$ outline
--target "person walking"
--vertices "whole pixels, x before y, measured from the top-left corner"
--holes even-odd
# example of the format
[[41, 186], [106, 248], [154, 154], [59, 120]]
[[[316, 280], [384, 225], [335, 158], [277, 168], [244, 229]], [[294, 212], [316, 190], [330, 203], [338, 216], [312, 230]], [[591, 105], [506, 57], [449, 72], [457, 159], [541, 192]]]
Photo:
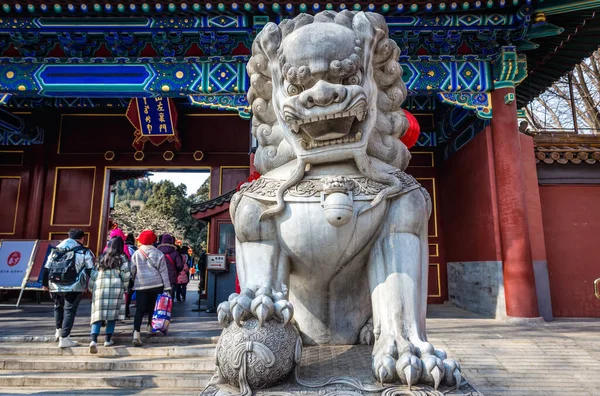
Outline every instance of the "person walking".
[[[126, 237], [121, 229], [116, 228], [116, 229], [111, 230], [110, 234], [109, 235], [109, 243], [113, 238], [117, 237], [121, 238], [124, 242], [126, 241]], [[124, 244], [123, 247], [123, 252], [127, 257], [129, 261], [131, 258], [131, 254], [132, 254], [129, 248], [129, 246]], [[103, 254], [108, 248], [108, 242], [104, 249]]]
[[59, 341], [58, 348], [64, 348], [77, 346], [78, 342], [71, 340], [70, 335], [81, 298], [87, 287], [89, 276], [94, 266], [94, 254], [83, 245], [85, 234], [81, 229], [71, 229], [68, 234], [68, 238], [62, 241], [51, 253], [45, 265], [43, 276], [43, 289], [49, 292], [54, 303], [55, 333], [55, 341]]
[[130, 256], [134, 254], [137, 249], [135, 242], [135, 237], [133, 233], [128, 233], [125, 239], [125, 244], [130, 254]]
[[[125, 318], [130, 318], [130, 305], [132, 300], [133, 292], [133, 278], [131, 278], [127, 285], [125, 309], [126, 308]], [[135, 237], [133, 233], [128, 233], [125, 241], [126, 247], [130, 254], [130, 258], [134, 254], [137, 249], [135, 245]]]
[[177, 283], [175, 292], [175, 296], [178, 302], [185, 302], [186, 298], [187, 286], [189, 282], [189, 277], [190, 269], [187, 263], [188, 261], [188, 254], [187, 256], [188, 246], [183, 245], [179, 250], [181, 258], [183, 263], [183, 269], [179, 273], [177, 277]]
[[161, 244], [157, 248], [165, 255], [167, 263], [167, 267], [172, 290], [175, 291], [177, 284], [177, 279], [179, 274], [183, 269], [183, 264], [181, 256], [178, 251], [178, 247], [174, 243], [174, 237], [170, 234], [162, 234]]
[[156, 241], [156, 236], [152, 230], [145, 230], [139, 235], [138, 240], [141, 245], [131, 258], [131, 275], [134, 280], [134, 289], [136, 293], [136, 311], [134, 319], [134, 331], [132, 344], [136, 346], [142, 346], [140, 331], [142, 322], [144, 315], [148, 315], [148, 333], [151, 333], [151, 322], [155, 304], [157, 297], [165, 291], [171, 291], [171, 283], [169, 277], [165, 256], [162, 252], [153, 246]]
[[196, 269], [195, 265], [192, 265], [190, 269], [190, 277], [193, 281], [195, 279]]
[[124, 242], [121, 237], [115, 236], [108, 242], [108, 247], [100, 258], [95, 268], [92, 272], [89, 284], [89, 288], [92, 293], [91, 328], [91, 340], [89, 348], [90, 353], [97, 354], [97, 341], [103, 321], [106, 321], [106, 338], [104, 344], [105, 348], [114, 345], [112, 338], [117, 320], [122, 320], [125, 316], [125, 310], [124, 293], [130, 279], [129, 261], [124, 252]]

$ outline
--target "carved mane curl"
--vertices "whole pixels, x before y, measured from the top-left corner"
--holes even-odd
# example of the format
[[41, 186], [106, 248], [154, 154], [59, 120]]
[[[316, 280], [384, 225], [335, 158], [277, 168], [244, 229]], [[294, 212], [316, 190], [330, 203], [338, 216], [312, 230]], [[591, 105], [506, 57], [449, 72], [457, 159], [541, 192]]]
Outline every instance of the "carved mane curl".
[[[255, 156], [254, 164], [259, 173], [264, 174], [294, 159], [296, 155], [291, 145], [287, 142], [272, 105], [273, 88], [269, 57], [265, 52], [265, 45], [269, 45], [274, 52], [278, 50], [284, 38], [298, 28], [315, 22], [328, 23], [336, 23], [348, 28], [353, 29], [352, 19], [359, 13], [345, 10], [341, 12], [325, 11], [314, 16], [302, 14], [291, 20], [283, 20], [279, 26], [272, 24], [261, 31], [253, 44], [252, 55], [246, 67], [251, 80], [247, 98], [253, 111], [252, 132], [259, 144]], [[379, 30], [385, 33], [376, 45], [373, 60], [373, 76], [378, 87], [376, 121], [367, 146], [367, 154], [402, 170], [407, 167], [410, 155], [406, 147], [400, 140], [408, 128], [408, 123], [401, 106], [407, 95], [406, 87], [402, 79], [402, 69], [398, 61], [400, 51], [397, 45], [389, 36], [388, 28], [383, 17], [374, 13], [364, 13], [375, 31]], [[277, 30], [277, 40], [262, 44], [261, 36], [272, 35], [273, 29]], [[283, 67], [275, 61], [277, 67]]]

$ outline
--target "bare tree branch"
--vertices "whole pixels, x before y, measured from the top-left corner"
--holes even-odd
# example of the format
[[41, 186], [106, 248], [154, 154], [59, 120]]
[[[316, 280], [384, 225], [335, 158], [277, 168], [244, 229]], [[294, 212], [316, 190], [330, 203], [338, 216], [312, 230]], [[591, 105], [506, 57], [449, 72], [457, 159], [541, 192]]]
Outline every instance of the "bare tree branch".
[[[554, 82], [551, 87], [530, 103], [525, 109], [525, 117], [535, 130], [556, 129], [571, 130], [574, 126], [574, 117], [577, 117], [578, 130], [583, 133], [595, 132], [600, 134], [600, 49], [580, 64], [573, 67], [573, 99], [571, 97], [566, 75]], [[575, 105], [575, 116], [571, 104], [572, 99]]]
[[[576, 111], [578, 116], [586, 123], [588, 127], [592, 128], [593, 123], [587, 112], [580, 108], [580, 106], [576, 106]], [[570, 117], [572, 120], [572, 114], [569, 107], [569, 114], [571, 114]], [[569, 97], [563, 93], [561, 90], [561, 95], [564, 95], [565, 97]], [[566, 105], [570, 106], [570, 104], [568, 100], [566, 104]], [[559, 91], [560, 91], [560, 88], [556, 87]], [[577, 86], [577, 83], [573, 85]]]
[[526, 107], [525, 109], [526, 113], [526, 117], [530, 124], [531, 125], [532, 125], [535, 130], [539, 130], [543, 128], [542, 127], [537, 117], [530, 109]]
[[588, 117], [591, 122], [588, 124], [595, 129], [600, 129], [600, 115], [597, 108], [594, 104], [592, 95], [587, 84], [581, 65], [577, 65], [575, 68], [578, 78], [577, 84], [574, 84], [576, 88], [579, 92], [582, 97], [584, 104], [586, 108]]

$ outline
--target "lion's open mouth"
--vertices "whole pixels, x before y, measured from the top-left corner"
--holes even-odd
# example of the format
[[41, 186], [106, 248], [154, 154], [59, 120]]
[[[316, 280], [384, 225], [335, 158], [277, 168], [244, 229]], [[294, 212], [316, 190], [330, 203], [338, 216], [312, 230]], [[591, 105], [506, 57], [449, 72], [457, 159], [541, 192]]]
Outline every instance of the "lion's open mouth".
[[361, 101], [349, 109], [345, 111], [330, 114], [318, 115], [308, 118], [299, 118], [295, 119], [291, 117], [287, 118], [287, 124], [294, 133], [299, 133], [303, 132], [306, 136], [300, 140], [300, 144], [304, 149], [308, 149], [338, 144], [357, 142], [361, 140], [362, 134], [359, 128], [353, 128], [354, 123], [364, 121], [366, 114], [365, 102]]

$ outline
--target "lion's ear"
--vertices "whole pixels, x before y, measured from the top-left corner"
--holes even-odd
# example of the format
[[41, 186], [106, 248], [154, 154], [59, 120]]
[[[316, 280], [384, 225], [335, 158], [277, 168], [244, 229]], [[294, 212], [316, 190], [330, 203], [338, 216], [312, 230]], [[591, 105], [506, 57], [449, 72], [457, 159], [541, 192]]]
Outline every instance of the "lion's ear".
[[375, 29], [382, 30], [385, 34], [387, 36], [389, 35], [389, 31], [388, 26], [385, 19], [381, 14], [368, 12], [369, 13], [363, 13], [370, 22]]
[[271, 62], [274, 62], [277, 58], [277, 51], [280, 46], [282, 38], [282, 34], [281, 31], [277, 25], [271, 22], [265, 25], [265, 26], [256, 38], [254, 44], [258, 46], [263, 53], [268, 57]]
[[[372, 47], [381, 39], [387, 36], [387, 26], [382, 16], [378, 14], [359, 12], [354, 17], [352, 21], [352, 27], [362, 44], [363, 49], [365, 49], [366, 53], [370, 52]], [[381, 16], [381, 20], [377, 18]], [[380, 24], [383, 20], [383, 25]]]

